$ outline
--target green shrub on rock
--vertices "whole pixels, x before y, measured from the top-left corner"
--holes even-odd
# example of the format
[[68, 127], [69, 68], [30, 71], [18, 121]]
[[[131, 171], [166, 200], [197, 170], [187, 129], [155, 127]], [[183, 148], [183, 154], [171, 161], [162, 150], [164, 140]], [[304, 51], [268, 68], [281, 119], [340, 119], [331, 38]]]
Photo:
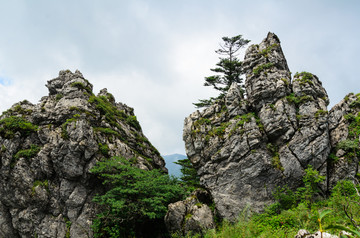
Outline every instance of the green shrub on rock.
[[28, 135], [33, 132], [36, 132], [38, 128], [37, 126], [32, 124], [32, 123], [21, 117], [13, 116], [0, 120], [0, 136], [11, 139], [15, 134], [16, 132], [20, 132], [23, 135]]
[[111, 157], [113, 158], [97, 163], [90, 171], [101, 179], [107, 189], [105, 193], [95, 196], [94, 200], [100, 207], [100, 211], [93, 223], [94, 237], [142, 237], [144, 232], [152, 231], [152, 234], [156, 233], [156, 229], [159, 228], [159, 224], [163, 224], [163, 219], [167, 210], [167, 205], [182, 199], [185, 192], [176, 179], [165, 174], [157, 170], [146, 171], [133, 166], [130, 161], [119, 157]]

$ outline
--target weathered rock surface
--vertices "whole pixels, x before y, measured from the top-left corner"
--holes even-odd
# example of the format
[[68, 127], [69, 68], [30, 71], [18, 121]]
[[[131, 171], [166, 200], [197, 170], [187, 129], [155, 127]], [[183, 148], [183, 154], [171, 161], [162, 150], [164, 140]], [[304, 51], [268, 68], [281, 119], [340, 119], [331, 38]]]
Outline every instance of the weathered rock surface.
[[338, 236], [334, 235], [324, 232], [321, 234], [321, 232], [319, 231], [313, 234], [312, 234], [306, 230], [299, 230], [296, 236], [294, 237], [297, 238], [338, 238]]
[[196, 190], [185, 200], [170, 204], [169, 204], [167, 213], [165, 217], [165, 223], [170, 233], [176, 233], [182, 235], [191, 234], [189, 233], [195, 234], [196, 233], [201, 234], [206, 230], [215, 228], [215, 224], [213, 215], [211, 210], [207, 204], [211, 203], [211, 199], [209, 194], [203, 190]]
[[[276, 187], [286, 185], [291, 188], [295, 188], [301, 185], [305, 169], [310, 165], [322, 174], [327, 176], [327, 182], [320, 187], [324, 193], [337, 181], [344, 178], [354, 176], [359, 173], [357, 157], [350, 162], [341, 157], [346, 154], [343, 150], [334, 150], [340, 142], [348, 138], [348, 130], [351, 122], [343, 117], [350, 113], [357, 115], [360, 105], [360, 96], [349, 95], [346, 100], [337, 105], [328, 114], [327, 107], [329, 100], [326, 92], [317, 76], [306, 72], [298, 73], [292, 78], [278, 38], [275, 34], [269, 33], [266, 38], [258, 45], [252, 45], [247, 49], [243, 66], [246, 73], [245, 87], [247, 96], [244, 100], [239, 93], [239, 85], [233, 84], [224, 99], [202, 111], [196, 111], [186, 118], [184, 123], [183, 138], [188, 157], [197, 169], [201, 184], [210, 191], [220, 215], [224, 218], [232, 220], [236, 219], [240, 211], [248, 205], [256, 212], [262, 211], [265, 206], [273, 201], [272, 193]], [[332, 150], [339, 159], [337, 163], [331, 162], [328, 158]]]
[[120, 156], [133, 160], [136, 165], [143, 169], [149, 169], [158, 168], [166, 171], [165, 164], [159, 153], [144, 136], [131, 108], [121, 103], [116, 103], [114, 97], [104, 89], [96, 97], [92, 92], [92, 86], [83, 76], [80, 72], [60, 71], [59, 77], [47, 82], [49, 95], [42, 98], [39, 104], [32, 104], [26, 100], [14, 105], [0, 116], [0, 237], [92, 237], [91, 224], [96, 212], [96, 206], [92, 201], [93, 195], [104, 190], [101, 184], [89, 171], [97, 161], [105, 157]]

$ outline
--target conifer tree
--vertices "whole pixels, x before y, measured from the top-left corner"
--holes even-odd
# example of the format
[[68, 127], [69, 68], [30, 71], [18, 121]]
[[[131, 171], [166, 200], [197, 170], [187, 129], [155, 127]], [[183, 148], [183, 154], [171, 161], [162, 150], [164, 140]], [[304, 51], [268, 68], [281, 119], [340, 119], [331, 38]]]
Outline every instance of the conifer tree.
[[[198, 103], [193, 103], [197, 108], [206, 107], [210, 106], [215, 100], [222, 98], [229, 89], [233, 82], [240, 84], [244, 83], [241, 77], [243, 74], [242, 66], [242, 62], [238, 58], [238, 51], [243, 47], [251, 41], [242, 38], [242, 35], [238, 35], [233, 37], [223, 37], [222, 39], [224, 42], [220, 46], [221, 48], [215, 51], [215, 52], [223, 57], [219, 57], [220, 61], [215, 65], [218, 66], [210, 70], [218, 74], [207, 77], [205, 77], [205, 81], [204, 86], [213, 86], [214, 89], [220, 91], [220, 95], [216, 98], [204, 99], [200, 99]], [[242, 97], [245, 90], [241, 89]]]

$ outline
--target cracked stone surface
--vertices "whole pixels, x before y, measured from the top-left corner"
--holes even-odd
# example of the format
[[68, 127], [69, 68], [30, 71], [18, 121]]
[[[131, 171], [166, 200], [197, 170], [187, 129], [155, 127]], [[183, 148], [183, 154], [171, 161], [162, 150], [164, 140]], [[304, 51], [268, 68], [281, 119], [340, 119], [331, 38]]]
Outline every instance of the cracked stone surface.
[[[97, 212], [97, 207], [92, 201], [95, 194], [104, 190], [102, 183], [90, 173], [90, 169], [94, 166], [96, 162], [105, 157], [122, 156], [129, 159], [136, 158], [138, 168], [149, 170], [156, 168], [166, 171], [164, 160], [143, 134], [134, 114], [133, 109], [124, 104], [116, 102], [112, 95], [105, 89], [101, 90], [97, 98], [106, 103], [107, 109], [98, 104], [92, 91], [93, 86], [86, 80], [80, 72], [60, 71], [59, 76], [47, 82], [49, 95], [42, 98], [39, 104], [33, 104], [27, 101], [18, 102], [0, 116], [0, 237], [52, 237], [92, 237], [91, 223]], [[9, 125], [5, 123], [9, 119], [13, 121], [20, 120], [35, 127], [27, 130], [24, 126]], [[116, 111], [116, 116], [110, 118], [108, 113], [110, 109]], [[30, 156], [23, 152], [29, 152], [31, 148], [36, 148], [35, 153]]]
[[[334, 149], [339, 142], [347, 139], [349, 122], [343, 117], [350, 113], [356, 114], [360, 111], [355, 105], [356, 100], [360, 100], [360, 95], [348, 95], [345, 101], [340, 102], [328, 113], [327, 108], [329, 101], [326, 91], [317, 76], [306, 72], [298, 73], [292, 78], [284, 55], [282, 51], [279, 38], [270, 32], [260, 44], [251, 46], [247, 49], [243, 65], [246, 75], [245, 85], [247, 97], [241, 98], [238, 92], [240, 86], [233, 84], [224, 99], [202, 111], [196, 111], [186, 118], [184, 122], [183, 137], [187, 155], [196, 168], [200, 177], [201, 184], [210, 191], [216, 205], [217, 210], [221, 216], [230, 220], [236, 219], [240, 211], [249, 205], [254, 212], [260, 212], [268, 204], [273, 202], [272, 193], [276, 187], [286, 185], [294, 189], [301, 185], [305, 169], [310, 165], [328, 178], [320, 187], [325, 192], [340, 179], [353, 176], [359, 172], [357, 159], [350, 163], [344, 158], [345, 153]], [[331, 150], [340, 158], [337, 164], [330, 162], [328, 158]]]

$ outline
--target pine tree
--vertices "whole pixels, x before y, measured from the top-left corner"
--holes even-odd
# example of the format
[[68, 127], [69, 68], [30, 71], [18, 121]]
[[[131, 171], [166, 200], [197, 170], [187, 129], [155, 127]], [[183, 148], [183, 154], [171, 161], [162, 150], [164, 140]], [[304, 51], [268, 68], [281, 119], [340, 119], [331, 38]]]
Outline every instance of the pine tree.
[[192, 191], [195, 189], [200, 187], [200, 179], [198, 175], [197, 176], [197, 171], [193, 166], [190, 160], [191, 159], [186, 158], [186, 159], [176, 161], [176, 162], [173, 163], [180, 165], [181, 167], [180, 172], [181, 170], [182, 175], [180, 178], [182, 183], [187, 189], [188, 191]]
[[[244, 80], [240, 77], [243, 75], [242, 62], [237, 58], [239, 50], [251, 41], [242, 38], [242, 35], [238, 35], [233, 37], [224, 37], [221, 39], [225, 42], [219, 46], [222, 47], [214, 52], [218, 54], [226, 57], [219, 57], [220, 61], [216, 65], [217, 67], [210, 70], [218, 74], [207, 77], [205, 77], [205, 81], [204, 86], [213, 86], [214, 89], [220, 91], [220, 95], [216, 98], [204, 99], [200, 99], [198, 103], [193, 104], [198, 108], [207, 107], [214, 103], [218, 99], [222, 98], [229, 89], [232, 83], [242, 84]], [[242, 97], [245, 90], [241, 89]]]

